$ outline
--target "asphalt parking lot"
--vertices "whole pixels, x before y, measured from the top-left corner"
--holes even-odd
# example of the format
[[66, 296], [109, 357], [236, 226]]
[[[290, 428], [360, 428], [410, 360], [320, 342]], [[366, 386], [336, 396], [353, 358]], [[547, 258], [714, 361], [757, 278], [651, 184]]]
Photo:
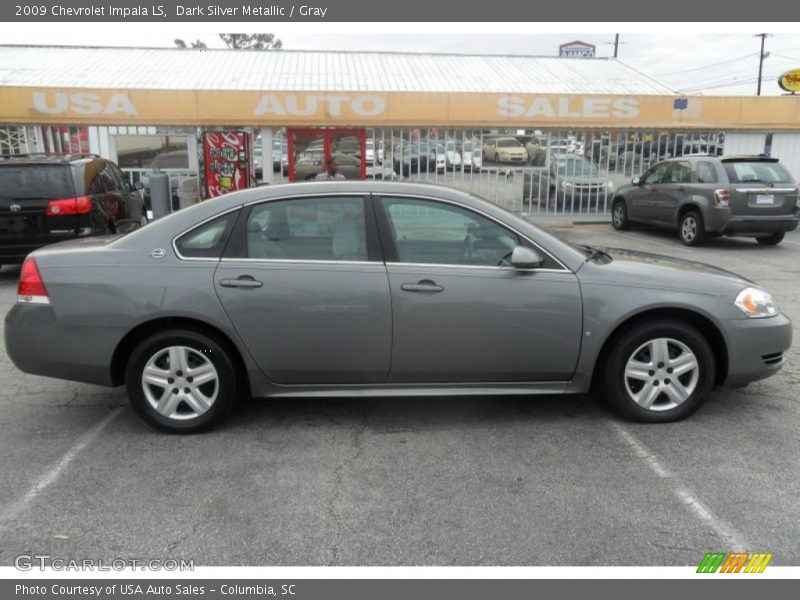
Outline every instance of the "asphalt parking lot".
[[[709, 403], [689, 421], [667, 425], [638, 425], [621, 422], [588, 397], [245, 401], [222, 427], [208, 434], [182, 437], [156, 433], [140, 422], [127, 406], [124, 391], [22, 375], [0, 351], [0, 564], [12, 564], [17, 554], [34, 553], [64, 558], [185, 558], [206, 565], [697, 565], [706, 551], [741, 549], [774, 553], [773, 565], [800, 565], [800, 358], [796, 342], [780, 375], [738, 391], [716, 391]], [[760, 247], [751, 240], [714, 239], [707, 248], [683, 248], [674, 234], [636, 230], [622, 234], [597, 224], [551, 228], [570, 240], [651, 251], [708, 262], [751, 277], [772, 291], [784, 313], [800, 322], [800, 233], [794, 232], [777, 248]], [[0, 308], [9, 308], [15, 299], [18, 267], [0, 270]]]

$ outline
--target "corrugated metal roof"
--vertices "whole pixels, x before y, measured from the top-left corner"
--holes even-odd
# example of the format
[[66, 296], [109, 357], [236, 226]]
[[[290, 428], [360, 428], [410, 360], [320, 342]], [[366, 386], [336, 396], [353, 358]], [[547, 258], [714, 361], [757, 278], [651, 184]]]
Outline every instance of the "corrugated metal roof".
[[515, 93], [596, 94], [674, 94], [674, 90], [617, 60], [609, 59], [584, 60], [549, 57], [318, 51], [249, 51], [178, 49], [0, 46], [0, 85], [19, 86], [129, 89], [314, 91]]

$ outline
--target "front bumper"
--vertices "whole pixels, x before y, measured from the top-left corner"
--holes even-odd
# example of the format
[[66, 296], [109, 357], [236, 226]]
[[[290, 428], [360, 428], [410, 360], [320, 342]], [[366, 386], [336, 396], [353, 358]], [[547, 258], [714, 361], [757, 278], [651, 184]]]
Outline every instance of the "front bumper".
[[754, 381], [770, 377], [779, 371], [785, 362], [785, 353], [792, 345], [792, 324], [790, 319], [782, 314], [773, 317], [758, 319], [745, 318], [728, 320], [725, 324], [728, 350], [728, 363], [727, 376], [723, 384], [727, 387], [738, 387]]

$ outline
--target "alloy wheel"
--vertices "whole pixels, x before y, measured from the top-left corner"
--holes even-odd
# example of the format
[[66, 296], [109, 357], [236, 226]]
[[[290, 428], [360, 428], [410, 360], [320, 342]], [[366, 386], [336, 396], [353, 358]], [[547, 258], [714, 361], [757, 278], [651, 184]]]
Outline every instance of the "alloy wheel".
[[681, 227], [681, 234], [684, 239], [685, 240], [690, 242], [693, 241], [697, 234], [698, 225], [696, 219], [692, 216], [688, 216], [683, 219]]
[[219, 375], [216, 368], [209, 358], [196, 349], [186, 346], [171, 346], [159, 350], [149, 358], [142, 372], [141, 384], [147, 402], [161, 415], [171, 419], [186, 420], [198, 417], [208, 411], [213, 405], [219, 392]]
[[642, 408], [654, 411], [663, 411], [672, 409], [684, 403], [696, 389], [700, 373], [699, 361], [690, 348], [681, 341], [671, 338], [655, 338], [639, 346], [631, 355], [626, 364], [624, 374], [625, 388], [631, 399]]
[[624, 209], [621, 204], [617, 204], [614, 209], [613, 214], [613, 220], [616, 227], [621, 227], [624, 221]]

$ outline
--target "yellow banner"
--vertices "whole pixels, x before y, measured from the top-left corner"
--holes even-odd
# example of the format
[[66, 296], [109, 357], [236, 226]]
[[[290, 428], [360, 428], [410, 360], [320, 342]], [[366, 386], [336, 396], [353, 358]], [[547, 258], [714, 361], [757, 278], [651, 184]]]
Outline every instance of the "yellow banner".
[[455, 93], [211, 91], [197, 90], [127, 90], [0, 87], [0, 124], [48, 124], [238, 126], [346, 126], [555, 127], [721, 129], [800, 129], [800, 96], [777, 97], [589, 95]]

